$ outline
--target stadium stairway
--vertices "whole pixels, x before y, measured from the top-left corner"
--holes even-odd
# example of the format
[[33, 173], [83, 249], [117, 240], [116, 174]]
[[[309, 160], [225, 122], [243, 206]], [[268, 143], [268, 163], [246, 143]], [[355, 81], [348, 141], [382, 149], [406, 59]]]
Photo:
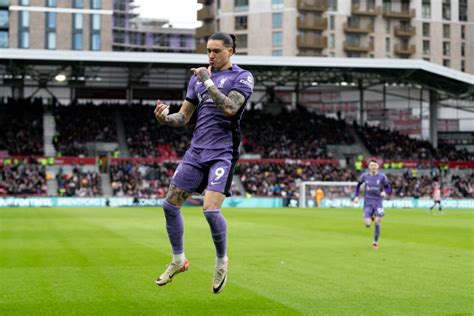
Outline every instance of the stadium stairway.
[[115, 111], [114, 115], [115, 117], [116, 124], [117, 130], [118, 141], [120, 153], [122, 157], [128, 157], [130, 156], [128, 147], [126, 139], [124, 125], [122, 115], [123, 114], [119, 111]]
[[113, 194], [113, 190], [112, 192], [110, 177], [109, 173], [100, 173], [101, 180], [101, 184], [102, 190], [104, 196], [112, 196]]
[[359, 150], [358, 154], [361, 154], [365, 156], [363, 157], [369, 157], [370, 155], [370, 153], [359, 136], [357, 132], [353, 126], [348, 124], [348, 130], [354, 138], [355, 140], [355, 146], [356, 144], [359, 148]]
[[[56, 132], [56, 126], [54, 116], [51, 112], [45, 112], [43, 115], [43, 136], [44, 150], [45, 156], [54, 157], [56, 156], [56, 152], [55, 148], [53, 144], [53, 138]], [[48, 187], [49, 189], [49, 184]]]

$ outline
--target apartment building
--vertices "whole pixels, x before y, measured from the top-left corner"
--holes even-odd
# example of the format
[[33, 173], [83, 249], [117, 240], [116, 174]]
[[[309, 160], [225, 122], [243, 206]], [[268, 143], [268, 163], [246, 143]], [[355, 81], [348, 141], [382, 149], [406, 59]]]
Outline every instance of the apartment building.
[[179, 29], [171, 27], [167, 20], [149, 19], [143, 19], [139, 17], [133, 0], [0, 0], [0, 48], [44, 49], [57, 50], [120, 51], [141, 51], [164, 52], [193, 53], [195, 50], [194, 29]]
[[207, 38], [217, 30], [236, 34], [239, 46], [238, 53], [252, 55], [344, 57], [365, 58], [411, 58], [422, 59], [469, 73], [474, 73], [474, 3], [463, 0], [227, 0], [197, 0], [204, 6], [197, 13], [198, 19], [204, 24], [196, 30], [197, 52], [205, 53]]

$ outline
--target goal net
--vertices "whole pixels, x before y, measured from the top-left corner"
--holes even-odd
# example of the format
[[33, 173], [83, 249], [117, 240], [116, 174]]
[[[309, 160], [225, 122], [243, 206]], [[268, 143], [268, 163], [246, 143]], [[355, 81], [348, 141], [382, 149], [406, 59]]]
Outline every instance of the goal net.
[[[318, 202], [320, 202], [319, 207], [355, 207], [350, 201], [354, 195], [357, 182], [347, 182], [325, 181], [303, 181], [299, 183], [299, 207], [318, 207]], [[318, 190], [320, 191], [319, 196], [321, 196], [321, 190], [324, 197], [318, 199]]]

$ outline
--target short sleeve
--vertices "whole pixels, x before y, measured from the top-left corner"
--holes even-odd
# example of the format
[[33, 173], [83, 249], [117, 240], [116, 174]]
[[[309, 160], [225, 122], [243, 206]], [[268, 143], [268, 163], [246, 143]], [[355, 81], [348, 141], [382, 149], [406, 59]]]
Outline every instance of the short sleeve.
[[199, 104], [199, 100], [196, 93], [195, 88], [195, 86], [197, 78], [194, 74], [189, 81], [189, 82], [186, 95], [186, 100], [194, 104], [194, 105], [198, 105]]
[[230, 91], [236, 91], [243, 95], [244, 96], [246, 101], [249, 99], [253, 92], [254, 84], [254, 79], [252, 74], [248, 71], [242, 71], [236, 78], [233, 86]]

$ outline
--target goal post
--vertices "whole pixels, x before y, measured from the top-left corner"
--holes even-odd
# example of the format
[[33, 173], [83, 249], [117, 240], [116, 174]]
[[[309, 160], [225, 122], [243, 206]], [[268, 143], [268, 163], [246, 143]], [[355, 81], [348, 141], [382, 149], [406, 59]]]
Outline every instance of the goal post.
[[345, 181], [347, 182], [327, 181], [302, 181], [298, 184], [299, 186], [299, 207], [316, 207], [316, 191], [318, 188], [322, 190], [324, 195], [324, 199], [331, 201], [346, 202], [343, 204], [348, 204], [349, 200], [353, 197], [357, 183], [358, 182], [353, 182]]

